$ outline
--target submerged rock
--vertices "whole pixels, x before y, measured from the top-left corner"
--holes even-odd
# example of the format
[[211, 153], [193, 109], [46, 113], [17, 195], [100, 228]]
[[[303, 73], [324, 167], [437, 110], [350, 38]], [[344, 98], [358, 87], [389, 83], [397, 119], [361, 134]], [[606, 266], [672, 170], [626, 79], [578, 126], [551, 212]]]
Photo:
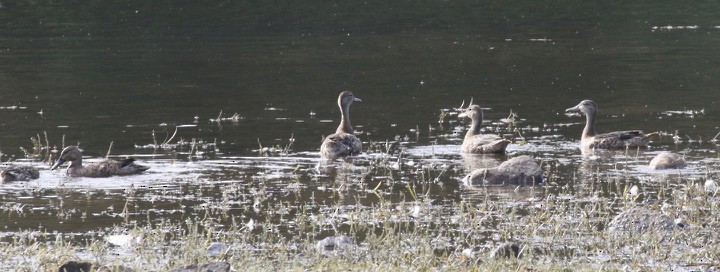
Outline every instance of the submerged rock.
[[88, 262], [69, 261], [62, 265], [59, 269], [60, 272], [89, 272], [93, 271], [98, 272], [136, 272], [132, 269], [121, 265], [107, 265], [101, 266]]
[[649, 165], [653, 170], [672, 169], [678, 169], [686, 167], [686, 162], [684, 158], [677, 154], [669, 152], [665, 152], [657, 155], [650, 161]]
[[11, 166], [0, 172], [1, 183], [16, 181], [28, 181], [32, 179], [38, 179], [40, 174], [38, 170], [33, 167], [29, 166]]
[[134, 272], [136, 271], [132, 269], [121, 265], [105, 265], [101, 267], [100, 267], [95, 271], [97, 272]]
[[352, 240], [349, 236], [340, 235], [342, 236], [327, 237], [317, 242], [316, 249], [325, 252], [339, 250], [351, 244], [352, 244]]
[[69, 261], [59, 267], [59, 272], [89, 272], [93, 271], [92, 269], [93, 265], [92, 263], [86, 262]]
[[206, 250], [209, 256], [211, 256], [215, 257], [223, 254], [227, 251], [228, 247], [225, 243], [214, 242], [210, 244]]
[[519, 245], [511, 242], [507, 242], [501, 244], [494, 249], [490, 252], [489, 257], [493, 259], [508, 258], [521, 258], [521, 249]]
[[206, 272], [225, 272], [230, 271], [231, 265], [227, 262], [214, 262], [210, 263], [200, 264], [195, 264], [189, 265], [184, 267], [171, 270], [171, 272], [199, 272], [197, 271]]
[[661, 231], [668, 232], [683, 226], [677, 223], [671, 218], [658, 211], [653, 210], [641, 207], [634, 207], [620, 213], [612, 219], [607, 228], [609, 232], [632, 232], [641, 233], [649, 231]]
[[528, 185], [539, 184], [543, 182], [543, 171], [531, 156], [522, 155], [511, 159], [500, 164], [499, 166], [491, 168], [485, 168], [474, 170], [463, 179], [463, 183], [469, 186], [487, 184], [501, 184], [524, 185]]
[[704, 190], [709, 193], [713, 193], [717, 192], [718, 188], [718, 186], [715, 180], [711, 179], [709, 179], [705, 181], [704, 186]]

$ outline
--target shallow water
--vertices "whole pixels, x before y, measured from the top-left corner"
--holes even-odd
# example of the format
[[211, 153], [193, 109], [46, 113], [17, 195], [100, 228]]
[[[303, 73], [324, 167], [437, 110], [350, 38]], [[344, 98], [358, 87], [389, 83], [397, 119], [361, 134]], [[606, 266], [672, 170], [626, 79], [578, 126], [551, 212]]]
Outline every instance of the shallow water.
[[[651, 14], [635, 4], [596, 5], [582, 0], [558, 6], [531, 1], [511, 5], [488, 2], [319, 3], [313, 10], [302, 5], [159, 3], [124, 1], [103, 6], [32, 2], [1, 3], [6, 24], [1, 41], [0, 117], [2, 161], [39, 167], [41, 179], [0, 185], [2, 235], [7, 238], [20, 231], [39, 230], [86, 239], [85, 234], [118, 225], [130, 226], [203, 215], [205, 208], [224, 215], [223, 225], [231, 218], [272, 226], [271, 231], [290, 237], [299, 232], [294, 217], [303, 214], [315, 216], [352, 210], [370, 210], [389, 201], [413, 218], [422, 218], [427, 225], [444, 216], [457, 216], [451, 204], [493, 201], [524, 214], [545, 208], [535, 203], [552, 196], [572, 198], [570, 202], [621, 201], [627, 188], [639, 186], [639, 202], [658, 199], [658, 191], [680, 189], [687, 181], [700, 182], [720, 171], [717, 141], [720, 97], [718, 71], [720, 33], [714, 7], [660, 5]], [[638, 129], [663, 132], [648, 150], [582, 155], [576, 147], [585, 118], [564, 115], [564, 109], [591, 98], [600, 104], [599, 131]], [[109, 152], [112, 158], [134, 157], [152, 168], [143, 175], [102, 179], [70, 178], [48, 168], [63, 145], [80, 144], [88, 161], [98, 160]], [[497, 165], [511, 156], [532, 155], [545, 168], [549, 183], [541, 188], [462, 187], [459, 180], [472, 169]], [[367, 151], [353, 160], [324, 166], [317, 154], [322, 137], [334, 131], [338, 121], [337, 94], [347, 88], [365, 101], [352, 106], [353, 123]], [[485, 108], [485, 130], [513, 140], [507, 155], [463, 156], [458, 150], [469, 121], [458, 119], [454, 108], [471, 98]], [[645, 166], [661, 150], [686, 155], [687, 169], [654, 171]], [[327, 228], [318, 233], [318, 240], [332, 233]], [[511, 112], [518, 115], [514, 123], [506, 120]]]

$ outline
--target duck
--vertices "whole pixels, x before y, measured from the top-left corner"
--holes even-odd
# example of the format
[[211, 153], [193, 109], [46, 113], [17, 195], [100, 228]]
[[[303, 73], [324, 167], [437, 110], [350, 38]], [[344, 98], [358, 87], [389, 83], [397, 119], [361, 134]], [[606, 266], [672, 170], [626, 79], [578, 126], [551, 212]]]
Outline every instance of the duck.
[[585, 150], [590, 149], [613, 149], [636, 148], [646, 148], [648, 143], [652, 137], [658, 135], [658, 132], [646, 134], [639, 130], [618, 131], [600, 134], [597, 134], [595, 130], [595, 120], [598, 110], [597, 103], [591, 100], [584, 100], [576, 106], [566, 109], [565, 113], [583, 113], [586, 117], [586, 124], [582, 133], [580, 147]]
[[464, 138], [461, 148], [461, 153], [482, 154], [495, 153], [500, 154], [505, 153], [507, 146], [512, 142], [494, 134], [482, 134], [480, 130], [483, 119], [483, 115], [481, 107], [475, 104], [471, 104], [461, 114], [457, 115], [462, 118], [467, 117], [471, 119], [472, 123]]
[[349, 91], [344, 91], [339, 94], [338, 101], [338, 105], [340, 109], [340, 123], [334, 134], [326, 136], [323, 141], [320, 148], [320, 156], [329, 160], [333, 160], [337, 158], [360, 154], [362, 150], [362, 143], [359, 138], [354, 135], [354, 131], [351, 125], [350, 118], [350, 106], [355, 102], [362, 102], [362, 100]]
[[512, 158], [500, 164], [499, 166], [491, 168], [482, 168], [474, 170], [463, 178], [462, 182], [467, 186], [490, 184], [503, 185], [528, 185], [541, 184], [543, 181], [543, 171], [533, 158], [527, 155], [524, 155]]
[[0, 178], [2, 183], [16, 181], [28, 181], [34, 179], [38, 179], [40, 174], [36, 168], [29, 166], [11, 166], [0, 172]]
[[86, 166], [82, 166], [82, 150], [76, 146], [68, 146], [63, 149], [57, 161], [51, 168], [51, 170], [55, 170], [67, 161], [71, 162], [67, 169], [67, 175], [71, 177], [101, 177], [120, 176], [138, 174], [150, 169], [146, 166], [134, 164], [135, 158], [129, 158], [121, 161], [113, 160], [106, 160], [90, 164]]
[[675, 169], [679, 169], [683, 168], [687, 165], [685, 159], [681, 156], [675, 153], [669, 152], [658, 153], [649, 163], [650, 168], [654, 170]]

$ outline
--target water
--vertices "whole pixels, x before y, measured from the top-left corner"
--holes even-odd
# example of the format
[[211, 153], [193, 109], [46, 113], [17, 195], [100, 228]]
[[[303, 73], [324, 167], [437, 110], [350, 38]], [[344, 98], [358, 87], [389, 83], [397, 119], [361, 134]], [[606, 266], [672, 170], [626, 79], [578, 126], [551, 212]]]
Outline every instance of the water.
[[[638, 184], [651, 200], [658, 180], [678, 178], [673, 171], [657, 172], [642, 167], [659, 151], [668, 150], [686, 154], [690, 165], [681, 176], [700, 179], [717, 172], [717, 146], [709, 141], [718, 134], [718, 106], [720, 22], [716, 21], [717, 4], [707, 3], [692, 6], [654, 5], [652, 10], [639, 3], [538, 2], [516, 3], [435, 1], [324, 3], [273, 3], [120, 1], [115, 3], [77, 5], [38, 2], [2, 3], [0, 19], [4, 24], [0, 39], [0, 119], [2, 160], [34, 165], [42, 169], [41, 180], [1, 185], [4, 236], [23, 230], [41, 229], [76, 235], [116, 225], [200, 215], [201, 208], [212, 207], [243, 219], [271, 222], [289, 237], [296, 231], [275, 208], [289, 204], [291, 210], [308, 204], [311, 213], [323, 213], [332, 202], [368, 210], [385, 198], [395, 203], [413, 203], [413, 193], [427, 193], [428, 209], [442, 209], [444, 204], [493, 198], [523, 207], [524, 199], [542, 198], [570, 187], [580, 202], [596, 197], [586, 191], [589, 181], [621, 180], [618, 186]], [[476, 166], [498, 164], [508, 157], [489, 156], [475, 161], [459, 155], [459, 145], [468, 123], [446, 113], [470, 98], [488, 109], [486, 128], [514, 139], [507, 156], [530, 154], [554, 171], [553, 185], [541, 190], [505, 188], [474, 190], [459, 186], [459, 179]], [[112, 142], [111, 157], [134, 156], [152, 169], [145, 175], [106, 179], [66, 179], [60, 171], [50, 172], [46, 155], [30, 159], [32, 137], [58, 151], [64, 145], [79, 144], [88, 158], [104, 158]], [[590, 98], [600, 103], [598, 131], [634, 129], [664, 132], [646, 153], [582, 157], [576, 147], [585, 118], [564, 115], [564, 109]], [[338, 121], [337, 93], [350, 89], [365, 102], [352, 105], [353, 123], [368, 151], [350, 164], [340, 164], [334, 173], [317, 167], [320, 139], [335, 130]], [[606, 185], [598, 190], [603, 197], [613, 198], [622, 188]], [[260, 147], [290, 147], [290, 153], [260, 153]], [[512, 112], [518, 114], [517, 131], [501, 120]], [[237, 113], [237, 120], [211, 121]], [[172, 146], [152, 148], [166, 141]]]

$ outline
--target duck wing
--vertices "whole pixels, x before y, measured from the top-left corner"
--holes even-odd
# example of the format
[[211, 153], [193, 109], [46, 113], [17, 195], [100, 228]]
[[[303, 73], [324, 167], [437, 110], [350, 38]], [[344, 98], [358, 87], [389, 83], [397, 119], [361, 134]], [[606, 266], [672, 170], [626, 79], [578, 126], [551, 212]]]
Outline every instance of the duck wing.
[[593, 136], [593, 142], [590, 147], [601, 148], [614, 148], [637, 147], [645, 147], [649, 140], [649, 138], [658, 134], [657, 132], [646, 134], [639, 130], [630, 130], [626, 131], [618, 131], [600, 134]]
[[88, 165], [82, 168], [82, 176], [89, 177], [108, 177], [116, 175], [127, 175], [138, 174], [149, 169], [150, 167], [134, 164], [135, 158], [130, 158], [122, 161], [110, 160], [106, 160]]
[[324, 140], [321, 146], [321, 156], [326, 158], [333, 159], [337, 157], [348, 156], [357, 154], [361, 153], [362, 147], [362, 143], [355, 135], [347, 133], [335, 133], [327, 136]]
[[462, 145], [461, 150], [467, 153], [504, 153], [507, 145], [512, 142], [497, 135], [491, 134], [481, 134], [465, 138]]

